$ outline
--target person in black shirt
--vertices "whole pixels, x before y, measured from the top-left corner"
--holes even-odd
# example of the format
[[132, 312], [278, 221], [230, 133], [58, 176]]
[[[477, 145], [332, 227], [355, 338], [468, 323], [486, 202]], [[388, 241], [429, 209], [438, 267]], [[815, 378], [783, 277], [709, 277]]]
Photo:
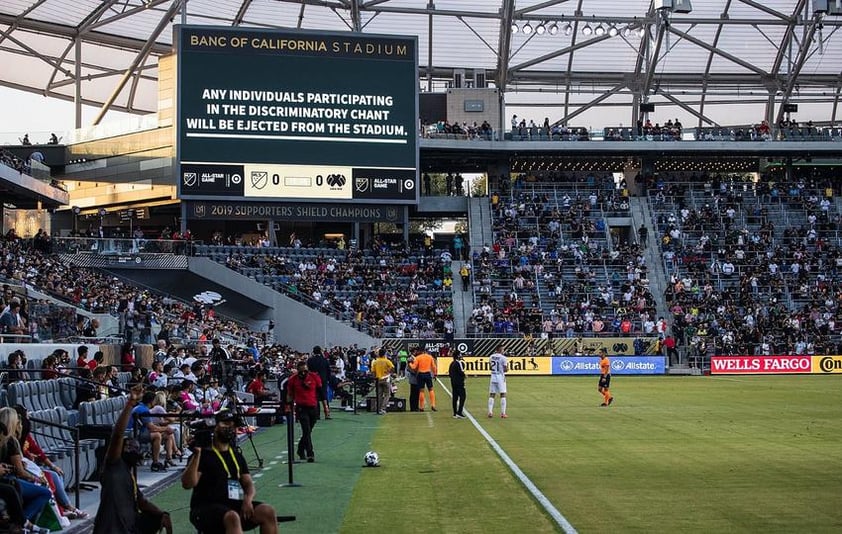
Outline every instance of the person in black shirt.
[[150, 534], [165, 529], [168, 534], [172, 534], [172, 526], [169, 514], [148, 501], [140, 490], [132, 470], [141, 462], [142, 456], [139, 443], [135, 439], [124, 440], [124, 434], [132, 411], [142, 398], [143, 390], [142, 385], [135, 385], [130, 391], [126, 404], [112, 432], [101, 479], [102, 488], [99, 506], [94, 524], [93, 534], [112, 534], [117, 532], [129, 534]]
[[453, 359], [450, 365], [448, 374], [450, 378], [452, 391], [453, 393], [452, 397], [453, 417], [458, 419], [465, 418], [463, 411], [466, 398], [465, 378], [466, 374], [464, 368], [464, 363], [460, 351], [456, 348], [453, 353]]
[[204, 534], [231, 534], [253, 529], [259, 526], [261, 534], [277, 534], [278, 530], [275, 509], [270, 505], [254, 500], [256, 491], [245, 460], [239, 449], [231, 445], [237, 435], [233, 413], [225, 410], [217, 414], [211, 447], [193, 447], [194, 452], [181, 478], [183, 489], [193, 489], [190, 504], [190, 522]]
[[309, 371], [318, 374], [321, 380], [322, 385], [318, 392], [318, 401], [322, 406], [326, 419], [331, 419], [328, 399], [327, 388], [330, 383], [331, 371], [330, 363], [324, 355], [321, 346], [313, 346], [312, 355], [307, 361], [307, 367]]

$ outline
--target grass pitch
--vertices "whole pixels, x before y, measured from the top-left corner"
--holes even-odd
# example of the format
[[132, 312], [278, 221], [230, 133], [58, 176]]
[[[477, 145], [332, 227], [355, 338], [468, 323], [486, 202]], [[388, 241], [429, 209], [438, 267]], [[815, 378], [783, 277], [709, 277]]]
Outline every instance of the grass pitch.
[[[509, 419], [499, 419], [499, 399], [492, 419], [485, 418], [488, 378], [469, 378], [467, 409], [578, 532], [841, 532], [842, 528], [842, 390], [836, 376], [751, 377], [614, 377], [612, 387], [616, 403], [600, 409], [595, 377], [509, 377]], [[334, 414], [334, 420], [317, 424], [314, 435], [318, 463], [295, 466], [300, 488], [279, 488], [286, 479], [284, 427], [274, 427], [256, 437], [262, 454], [273, 461], [256, 480], [259, 498], [275, 505], [280, 515], [297, 514], [298, 521], [280, 525], [283, 533], [511, 533], [556, 532], [557, 526], [499, 458], [470, 421], [451, 419], [450, 398], [437, 384], [438, 413]], [[174, 511], [175, 532], [191, 532], [186, 520], [188, 492], [173, 487], [153, 500]], [[380, 452], [382, 467], [362, 469], [363, 454], [370, 449]]]
[[[842, 528], [842, 391], [835, 377], [614, 377], [612, 390], [617, 400], [613, 406], [600, 409], [595, 377], [513, 377], [508, 380], [510, 419], [486, 419], [487, 377], [468, 380], [468, 410], [579, 532], [839, 532]], [[356, 533], [370, 527], [386, 532], [542, 532], [554, 525], [525, 491], [468, 421], [451, 419], [449, 399], [439, 387], [439, 412], [435, 414], [389, 414], [373, 441], [389, 471], [365, 470], [357, 485], [342, 530]], [[372, 514], [371, 509], [386, 506], [389, 513]]]

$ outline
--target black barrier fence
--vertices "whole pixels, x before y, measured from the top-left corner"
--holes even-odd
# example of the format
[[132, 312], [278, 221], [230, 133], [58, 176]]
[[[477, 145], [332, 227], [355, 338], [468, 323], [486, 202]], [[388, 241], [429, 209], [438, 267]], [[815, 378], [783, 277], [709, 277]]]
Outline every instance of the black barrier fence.
[[488, 356], [494, 352], [497, 346], [502, 344], [504, 348], [511, 356], [530, 356], [573, 355], [595, 355], [604, 347], [610, 355], [650, 355], [657, 354], [657, 337], [633, 337], [581, 337], [548, 339], [508, 338], [457, 338], [449, 341], [426, 339], [383, 339], [383, 346], [391, 351], [405, 350], [411, 352], [414, 348], [419, 348], [437, 357], [442, 347], [448, 344], [450, 352], [455, 349], [464, 354], [476, 356]]

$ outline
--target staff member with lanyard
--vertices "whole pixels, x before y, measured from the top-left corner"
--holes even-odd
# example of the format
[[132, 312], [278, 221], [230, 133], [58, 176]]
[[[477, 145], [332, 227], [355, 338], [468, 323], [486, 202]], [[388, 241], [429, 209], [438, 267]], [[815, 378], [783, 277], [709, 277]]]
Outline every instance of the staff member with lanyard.
[[190, 505], [190, 522], [204, 534], [234, 534], [260, 527], [261, 534], [277, 534], [278, 530], [275, 510], [271, 505], [254, 501], [256, 491], [245, 460], [239, 449], [231, 445], [236, 436], [235, 417], [230, 411], [224, 410], [217, 414], [211, 447], [202, 448], [196, 447], [188, 465], [181, 478], [183, 489], [193, 489]]

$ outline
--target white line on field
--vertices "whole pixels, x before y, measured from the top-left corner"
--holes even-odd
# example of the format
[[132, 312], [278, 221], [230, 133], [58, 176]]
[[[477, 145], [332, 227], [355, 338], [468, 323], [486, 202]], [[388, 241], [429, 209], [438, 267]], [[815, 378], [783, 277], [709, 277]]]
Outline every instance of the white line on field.
[[[518, 479], [521, 483], [533, 496], [563, 531], [567, 534], [577, 534], [576, 529], [572, 525], [526, 475], [508, 455], [502, 448], [467, 410], [464, 410], [468, 418], [479, 432], [483, 436], [493, 449]], [[448, 395], [452, 397], [452, 394], [441, 380], [437, 378], [437, 380]]]
[[278, 464], [278, 460], [274, 460], [269, 462], [270, 465], [274, 465]]
[[434, 421], [431, 412], [426, 412], [426, 416], [428, 424], [429, 429], [430, 428], [434, 427]]

